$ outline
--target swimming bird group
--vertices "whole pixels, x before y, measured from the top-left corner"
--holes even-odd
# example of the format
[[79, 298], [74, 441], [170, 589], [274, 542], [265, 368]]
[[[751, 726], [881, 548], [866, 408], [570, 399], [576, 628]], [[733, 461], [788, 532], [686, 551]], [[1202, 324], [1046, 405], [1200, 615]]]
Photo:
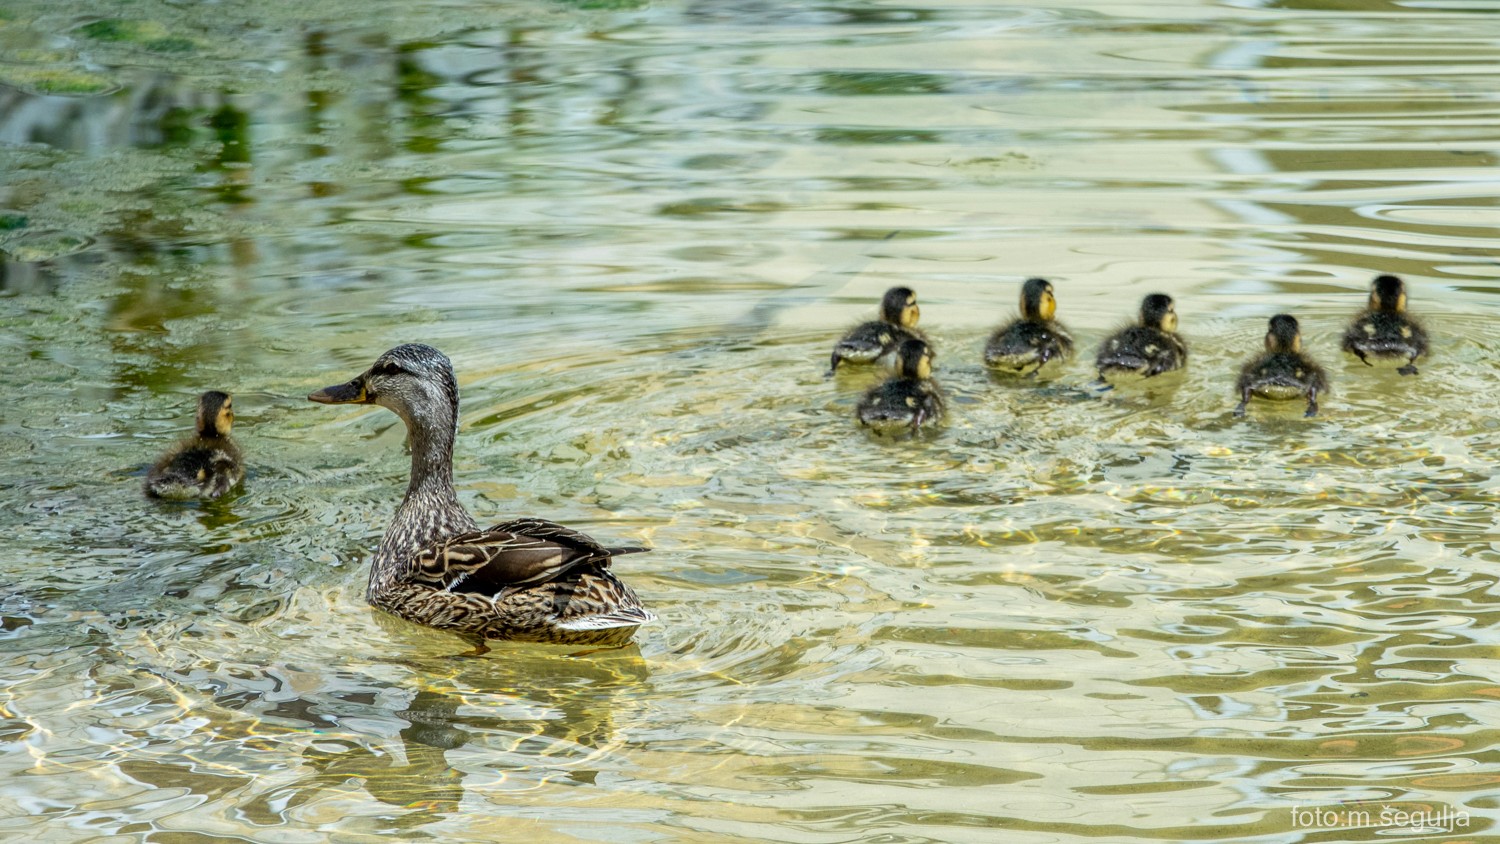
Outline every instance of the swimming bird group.
[[[933, 353], [929, 340], [916, 327], [919, 311], [913, 290], [896, 286], [884, 295], [879, 319], [856, 326], [834, 345], [832, 375], [841, 361], [868, 363], [887, 361], [893, 363], [894, 375], [869, 391], [856, 406], [858, 424], [886, 433], [914, 431], [944, 415], [942, 392], [931, 376]], [[1018, 318], [994, 330], [983, 350], [983, 362], [994, 371], [1032, 378], [1045, 367], [1060, 365], [1072, 357], [1075, 341], [1055, 317], [1057, 305], [1054, 287], [1047, 279], [1031, 278], [1022, 285]], [[1155, 292], [1143, 298], [1136, 321], [1116, 331], [1101, 343], [1094, 358], [1100, 384], [1109, 385], [1122, 380], [1150, 378], [1184, 368], [1188, 358], [1188, 347], [1178, 332], [1178, 317], [1171, 296]], [[1240, 400], [1233, 413], [1242, 416], [1253, 396], [1273, 400], [1305, 399], [1307, 417], [1318, 414], [1318, 397], [1330, 391], [1328, 374], [1303, 348], [1299, 324], [1294, 316], [1282, 313], [1270, 318], [1263, 352], [1244, 363], [1234, 388]], [[1407, 291], [1399, 276], [1384, 274], [1373, 280], [1366, 308], [1351, 321], [1342, 337], [1342, 349], [1371, 367], [1374, 360], [1398, 360], [1400, 375], [1416, 375], [1416, 360], [1428, 353], [1427, 331], [1406, 311]]]
[[[382, 354], [370, 368], [346, 382], [314, 391], [307, 399], [322, 404], [375, 404], [391, 410], [406, 423], [411, 451], [411, 474], [406, 494], [371, 561], [366, 600], [375, 607], [417, 623], [483, 640], [515, 640], [577, 645], [619, 646], [629, 641], [638, 627], [656, 618], [612, 571], [613, 557], [648, 550], [640, 547], [608, 547], [578, 531], [540, 518], [518, 518], [481, 529], [459, 501], [453, 483], [453, 452], [457, 431], [458, 387], [450, 360], [438, 350], [425, 344], [404, 344]], [[245, 474], [239, 450], [230, 439], [229, 396], [212, 391], [199, 398], [198, 434], [169, 451], [148, 475], [145, 489], [153, 496], [217, 498], [238, 484]]]
[[[481, 529], [459, 501], [453, 483], [453, 451], [457, 434], [458, 386], [450, 360], [432, 346], [414, 343], [391, 348], [353, 379], [312, 392], [307, 399], [320, 404], [376, 404], [393, 412], [406, 424], [411, 452], [410, 480], [405, 495], [372, 558], [366, 597], [373, 606], [413, 622], [483, 640], [510, 640], [605, 646], [621, 646], [655, 617], [613, 572], [613, 558], [648, 549], [607, 546], [576, 530], [539, 518], [517, 518]], [[884, 431], [916, 430], [943, 417], [946, 402], [932, 375], [934, 351], [917, 324], [921, 313], [912, 289], [898, 286], [884, 294], [878, 319], [854, 326], [834, 346], [828, 376], [845, 364], [890, 363], [894, 373], [862, 397], [855, 413], [860, 424]], [[210, 390], [198, 398], [195, 434], [170, 449], [146, 474], [145, 493], [154, 498], [219, 498], [238, 486], [245, 476], [243, 455], [231, 436], [234, 416], [230, 394]], [[1030, 378], [1073, 357], [1074, 339], [1055, 319], [1057, 301], [1052, 283], [1032, 278], [1022, 285], [1019, 318], [995, 330], [984, 347], [983, 360], [993, 370]], [[1143, 300], [1137, 321], [1103, 340], [1094, 359], [1101, 381], [1152, 377], [1184, 367], [1188, 356], [1172, 298], [1154, 293]], [[1318, 395], [1328, 393], [1328, 375], [1302, 349], [1298, 322], [1289, 314], [1272, 316], [1263, 352], [1243, 365], [1236, 387], [1241, 415], [1253, 396], [1275, 399], [1306, 398], [1308, 417], [1318, 412]], [[1399, 277], [1382, 274], [1373, 283], [1367, 308], [1349, 324], [1341, 347], [1362, 361], [1398, 359], [1401, 374], [1416, 374], [1415, 361], [1428, 351], [1427, 333], [1406, 312], [1406, 291]]]

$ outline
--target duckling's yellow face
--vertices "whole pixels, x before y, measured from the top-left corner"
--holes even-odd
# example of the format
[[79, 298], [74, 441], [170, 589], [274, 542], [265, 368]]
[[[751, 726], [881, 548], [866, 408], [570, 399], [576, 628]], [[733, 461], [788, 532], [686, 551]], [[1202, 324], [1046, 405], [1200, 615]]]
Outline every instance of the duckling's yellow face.
[[920, 309], [916, 301], [915, 295], [911, 295], [907, 300], [900, 313], [900, 326], [907, 328], [911, 328], [916, 326], [920, 318]]
[[228, 436], [231, 432], [234, 421], [234, 413], [232, 403], [232, 398], [225, 400], [218, 410], [215, 421], [215, 429], [223, 436]]
[[1055, 297], [1050, 286], [1044, 290], [1040, 299], [1038, 308], [1040, 319], [1049, 321], [1053, 319], [1055, 315], [1057, 305]]
[[921, 355], [916, 364], [915, 377], [919, 379], [927, 379], [931, 378], [932, 372], [932, 356], [930, 352]]
[[1174, 305], [1169, 305], [1165, 313], [1162, 315], [1160, 327], [1162, 331], [1169, 333], [1175, 333], [1178, 328], [1179, 322]]
[[211, 438], [218, 437], [228, 437], [232, 429], [234, 417], [232, 399], [228, 394], [220, 391], [207, 391], [199, 397], [196, 413], [196, 425], [199, 436]]

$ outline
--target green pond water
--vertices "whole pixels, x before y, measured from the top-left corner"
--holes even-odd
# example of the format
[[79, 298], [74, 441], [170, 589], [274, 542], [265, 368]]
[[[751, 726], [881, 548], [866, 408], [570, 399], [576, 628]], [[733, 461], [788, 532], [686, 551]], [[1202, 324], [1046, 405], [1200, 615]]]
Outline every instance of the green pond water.
[[[1497, 841], [1500, 816], [1500, 480], [1500, 6], [1490, 0], [1177, 0], [1173, 2], [647, 2], [0, 0], [0, 840], [60, 842], [654, 842]], [[480, 523], [539, 514], [650, 552], [615, 564], [661, 620], [610, 653], [505, 644], [476, 657], [466, 641], [380, 615], [362, 602], [368, 559], [407, 482], [403, 426], [385, 409], [310, 405], [307, 392], [354, 376], [387, 347], [417, 340], [452, 357], [463, 393], [455, 480]], [[903, 442], [867, 437], [851, 419], [869, 370], [823, 378], [831, 342], [898, 282], [917, 289], [951, 415], [938, 430]], [[141, 496], [144, 468], [190, 426], [194, 397], [209, 388], [233, 391], [249, 472], [242, 494], [209, 506], [160, 504]], [[1291, 401], [1232, 418], [1234, 374], [1277, 311], [1294, 311], [1335, 385], [1316, 420]], [[1091, 350], [1153, 291], [1172, 294], [1193, 352], [1188, 371], [1145, 389], [1092, 390]], [[978, 360], [1028, 275], [1051, 277], [1082, 357], [1042, 382], [993, 379]], [[1415, 379], [1342, 359], [1337, 338], [1379, 271], [1403, 274], [1435, 345]]]

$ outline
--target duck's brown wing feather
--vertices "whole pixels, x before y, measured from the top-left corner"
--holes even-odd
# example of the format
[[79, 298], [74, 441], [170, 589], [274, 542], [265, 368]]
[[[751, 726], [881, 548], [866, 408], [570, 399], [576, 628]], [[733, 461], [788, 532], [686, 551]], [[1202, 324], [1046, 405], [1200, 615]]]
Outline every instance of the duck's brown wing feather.
[[532, 517], [525, 517], [504, 522], [494, 526], [489, 530], [518, 533], [534, 537], [547, 539], [582, 551], [587, 550], [607, 557], [650, 551], [648, 548], [636, 546], [605, 547], [589, 536], [578, 531], [548, 520]]
[[497, 525], [487, 530], [463, 533], [445, 539], [414, 554], [411, 564], [411, 579], [445, 591], [495, 596], [510, 589], [538, 585], [562, 578], [582, 567], [606, 569], [612, 554], [646, 550], [637, 548], [608, 549], [581, 532], [541, 519], [518, 519]]

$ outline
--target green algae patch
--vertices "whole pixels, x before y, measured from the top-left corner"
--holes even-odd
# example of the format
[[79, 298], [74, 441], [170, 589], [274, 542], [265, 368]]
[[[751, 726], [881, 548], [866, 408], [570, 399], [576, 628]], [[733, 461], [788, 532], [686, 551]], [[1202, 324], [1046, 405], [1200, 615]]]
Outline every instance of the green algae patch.
[[82, 36], [97, 41], [134, 45], [156, 53], [187, 53], [197, 50], [197, 43], [192, 39], [174, 34], [163, 24], [151, 20], [105, 19], [80, 26], [77, 31]]
[[18, 65], [0, 65], [0, 85], [7, 85], [33, 94], [56, 96], [94, 96], [111, 92], [118, 87], [117, 83], [107, 76], [75, 68], [61, 67], [42, 67]]

